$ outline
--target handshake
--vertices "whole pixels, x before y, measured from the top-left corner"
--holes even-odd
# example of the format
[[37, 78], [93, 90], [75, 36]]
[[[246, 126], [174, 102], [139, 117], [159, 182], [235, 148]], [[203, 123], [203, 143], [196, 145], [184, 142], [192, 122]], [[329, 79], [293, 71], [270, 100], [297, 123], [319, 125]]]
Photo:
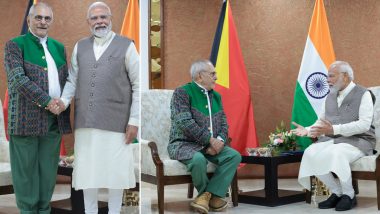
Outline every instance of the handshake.
[[45, 108], [45, 109], [50, 111], [51, 112], [56, 115], [58, 115], [63, 111], [65, 110], [65, 106], [63, 102], [60, 98], [53, 98]]

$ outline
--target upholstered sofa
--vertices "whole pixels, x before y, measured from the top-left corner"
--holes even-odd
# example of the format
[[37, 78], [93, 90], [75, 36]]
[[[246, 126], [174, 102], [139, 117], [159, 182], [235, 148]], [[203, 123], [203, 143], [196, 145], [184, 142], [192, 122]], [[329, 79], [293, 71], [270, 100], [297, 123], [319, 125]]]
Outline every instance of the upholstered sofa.
[[[142, 92], [142, 110], [141, 125], [142, 151], [141, 160], [142, 164], [141, 173], [145, 175], [149, 175], [156, 176], [156, 168], [154, 164], [150, 153], [150, 149], [148, 145], [149, 141], [155, 142], [157, 147], [158, 153], [165, 166], [164, 175], [172, 176], [175, 175], [191, 175], [187, 171], [186, 166], [178, 161], [170, 159], [167, 150], [167, 146], [169, 141], [170, 121], [170, 101], [174, 90], [151, 90]], [[209, 163], [208, 171], [212, 173], [215, 169], [215, 165]]]
[[376, 142], [376, 149], [378, 152], [377, 154], [363, 157], [351, 164], [352, 171], [369, 171], [373, 172], [376, 170], [376, 166], [375, 161], [378, 157], [380, 152], [380, 86], [376, 87], [373, 87], [369, 88], [375, 96], [376, 98], [376, 102], [374, 108], [374, 120], [373, 125], [375, 126]]
[[[185, 165], [178, 161], [170, 159], [167, 150], [167, 146], [169, 141], [170, 123], [170, 103], [173, 92], [173, 90], [148, 90], [141, 93], [141, 139], [141, 180], [150, 183], [157, 185], [158, 201], [159, 212], [160, 214], [164, 212], [164, 186], [178, 184], [189, 183], [188, 199], [193, 197], [193, 189], [191, 177]], [[231, 184], [232, 188], [232, 199], [234, 206], [237, 206], [237, 183], [236, 176]], [[212, 174], [215, 170], [215, 165], [209, 162], [207, 169], [208, 173]]]
[[374, 110], [374, 118], [373, 125], [375, 126], [376, 142], [376, 147], [377, 153], [373, 155], [363, 157], [351, 164], [352, 174], [354, 187], [357, 194], [359, 191], [358, 184], [357, 180], [375, 180], [376, 182], [377, 198], [378, 210], [380, 210], [380, 155], [379, 157], [380, 151], [380, 86], [375, 87], [371, 87], [369, 88], [372, 92], [376, 99]]
[[[11, 171], [9, 155], [9, 143], [6, 138], [5, 134], [4, 119], [2, 108], [1, 107], [0, 112], [0, 194], [9, 194], [13, 193], [12, 182]], [[2, 104], [0, 99], [0, 106], [2, 107]]]

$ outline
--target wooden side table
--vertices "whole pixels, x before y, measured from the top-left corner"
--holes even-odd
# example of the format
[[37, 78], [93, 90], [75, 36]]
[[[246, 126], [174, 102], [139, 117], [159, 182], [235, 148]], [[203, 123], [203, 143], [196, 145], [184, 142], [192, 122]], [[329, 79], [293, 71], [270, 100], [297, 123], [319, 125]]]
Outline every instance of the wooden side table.
[[[61, 175], [68, 176], [71, 178], [71, 193], [70, 198], [65, 199], [51, 202], [51, 213], [54, 214], [84, 214], [84, 208], [83, 191], [81, 190], [76, 191], [72, 186], [72, 175], [73, 169], [74, 168], [70, 167], [59, 166], [57, 174]], [[108, 212], [108, 207], [106, 202], [99, 201], [98, 204], [98, 213], [101, 214], [107, 214]]]
[[264, 165], [265, 171], [265, 188], [261, 190], [246, 192], [239, 193], [238, 197], [238, 201], [241, 203], [258, 204], [256, 205], [270, 206], [272, 207], [296, 202], [305, 201], [306, 197], [306, 193], [301, 191], [284, 190], [278, 189], [278, 165], [283, 164], [293, 163], [300, 162], [302, 158], [302, 154], [295, 154], [292, 155], [268, 157], [246, 156], [242, 156], [242, 163]]

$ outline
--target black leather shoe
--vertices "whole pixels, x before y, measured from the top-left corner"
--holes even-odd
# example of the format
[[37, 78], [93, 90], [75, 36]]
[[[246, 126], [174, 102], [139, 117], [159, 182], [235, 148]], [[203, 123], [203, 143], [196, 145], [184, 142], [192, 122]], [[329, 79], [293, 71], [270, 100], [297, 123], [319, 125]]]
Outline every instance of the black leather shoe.
[[357, 202], [355, 195], [353, 199], [352, 199], [347, 195], [342, 195], [341, 199], [337, 204], [335, 208], [336, 211], [344, 211], [349, 210], [356, 206]]
[[333, 195], [332, 193], [328, 199], [324, 201], [319, 203], [318, 206], [319, 209], [328, 209], [336, 207], [337, 203], [340, 201], [341, 197], [338, 197], [334, 192]]

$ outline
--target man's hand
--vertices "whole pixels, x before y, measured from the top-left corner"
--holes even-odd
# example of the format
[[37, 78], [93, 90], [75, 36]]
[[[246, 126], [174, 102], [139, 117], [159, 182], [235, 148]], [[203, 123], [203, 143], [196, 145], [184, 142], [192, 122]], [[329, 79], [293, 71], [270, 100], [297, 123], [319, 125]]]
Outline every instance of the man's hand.
[[126, 129], [125, 142], [127, 144], [133, 143], [132, 142], [137, 136], [138, 128], [137, 126], [129, 125], [128, 125]]
[[308, 135], [308, 131], [302, 126], [293, 121], [292, 123], [295, 127], [296, 125], [296, 128], [291, 130], [291, 132], [297, 135], [298, 136], [306, 136]]
[[57, 98], [53, 98], [46, 107], [45, 109], [46, 109], [53, 113], [54, 114], [58, 115], [63, 111], [65, 110], [65, 106], [61, 99]]
[[213, 156], [217, 154], [217, 152], [215, 151], [216, 150], [211, 147], [208, 147], [206, 151], [206, 154]]
[[322, 119], [320, 119], [317, 125], [311, 127], [310, 131], [310, 135], [313, 137], [318, 137], [322, 135], [326, 135], [333, 134], [333, 129], [332, 125], [329, 121]]
[[215, 150], [216, 154], [219, 154], [221, 150], [222, 150], [224, 146], [224, 142], [223, 142], [220, 140], [216, 138], [211, 137], [210, 140], [210, 147]]

